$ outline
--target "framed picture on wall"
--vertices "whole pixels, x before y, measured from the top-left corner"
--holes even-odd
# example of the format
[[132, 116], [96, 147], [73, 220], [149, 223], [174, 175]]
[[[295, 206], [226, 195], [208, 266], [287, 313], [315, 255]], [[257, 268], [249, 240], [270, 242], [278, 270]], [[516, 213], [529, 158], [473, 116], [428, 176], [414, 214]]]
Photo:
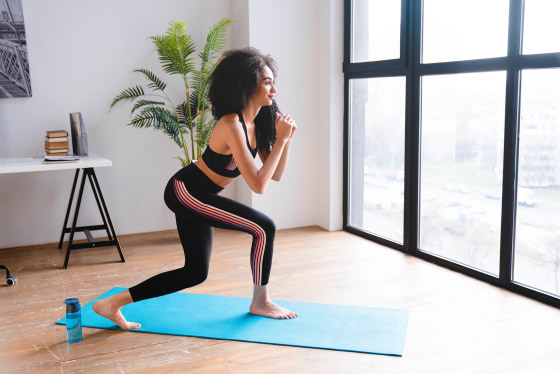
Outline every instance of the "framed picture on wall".
[[26, 37], [23, 14], [22, 0], [0, 0], [0, 98], [21, 97], [31, 97], [31, 89], [27, 48]]

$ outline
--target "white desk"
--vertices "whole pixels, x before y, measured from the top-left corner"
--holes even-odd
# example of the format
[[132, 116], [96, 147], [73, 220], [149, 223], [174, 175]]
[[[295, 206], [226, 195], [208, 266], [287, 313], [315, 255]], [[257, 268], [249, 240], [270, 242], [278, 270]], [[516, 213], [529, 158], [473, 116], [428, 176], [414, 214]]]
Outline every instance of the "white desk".
[[56, 170], [79, 169], [84, 168], [103, 167], [112, 166], [112, 161], [92, 153], [87, 156], [81, 156], [79, 161], [74, 162], [44, 163], [44, 157], [31, 157], [29, 161], [26, 160], [29, 158], [0, 158], [0, 174], [43, 171]]
[[[126, 261], [125, 260], [108, 212], [97, 178], [94, 171], [94, 167], [103, 167], [112, 166], [112, 161], [103, 157], [91, 153], [87, 156], [81, 156], [79, 161], [69, 162], [45, 163], [43, 156], [39, 157], [26, 158], [0, 159], [0, 174], [62, 170], [76, 170], [72, 188], [58, 248], [61, 249], [65, 233], [70, 233], [64, 265], [67, 269], [69, 257], [71, 250], [86, 248], [110, 246], [116, 246], [119, 252], [122, 262]], [[98, 208], [103, 221], [103, 225], [97, 225], [78, 227], [76, 225], [84, 189], [86, 177], [88, 178], [90, 184], [97, 203]], [[74, 213], [72, 225], [69, 228], [67, 225], [74, 199], [74, 195], [76, 188], [80, 170], [82, 170], [82, 177]], [[108, 240], [102, 241], [95, 241], [90, 232], [96, 230], [104, 230], [107, 234]], [[74, 235], [75, 232], [84, 232], [88, 240], [88, 243], [73, 243]]]

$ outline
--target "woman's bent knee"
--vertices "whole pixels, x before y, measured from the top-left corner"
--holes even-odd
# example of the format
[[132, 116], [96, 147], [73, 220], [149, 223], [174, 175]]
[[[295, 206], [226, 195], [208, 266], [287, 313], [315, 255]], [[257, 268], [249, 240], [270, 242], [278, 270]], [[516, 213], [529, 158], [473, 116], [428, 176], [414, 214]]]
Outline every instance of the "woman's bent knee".
[[273, 220], [267, 216], [264, 216], [260, 223], [261, 228], [268, 234], [274, 234], [276, 231], [276, 226]]
[[182, 289], [193, 287], [202, 283], [207, 279], [208, 275], [208, 269], [194, 269], [184, 267], [182, 273], [181, 280], [178, 280], [182, 286]]

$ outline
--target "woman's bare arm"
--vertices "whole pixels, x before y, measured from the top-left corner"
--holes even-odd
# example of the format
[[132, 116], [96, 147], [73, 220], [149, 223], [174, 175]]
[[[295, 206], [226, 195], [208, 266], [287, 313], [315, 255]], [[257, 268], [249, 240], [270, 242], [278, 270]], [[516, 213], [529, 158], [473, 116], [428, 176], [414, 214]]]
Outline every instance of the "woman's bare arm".
[[[289, 157], [289, 153], [292, 140], [294, 134], [297, 129], [297, 125], [292, 121], [292, 131], [288, 140], [283, 150], [282, 155], [275, 171], [272, 177], [272, 180], [279, 181], [281, 180], [287, 168], [288, 161]], [[258, 152], [262, 162], [264, 163], [267, 158], [269, 154], [265, 154]]]
[[259, 170], [255, 164], [251, 154], [246, 145], [245, 135], [240, 123], [233, 116], [226, 118], [224, 116], [216, 126], [218, 129], [217, 135], [226, 143], [230, 150], [242, 175], [249, 186], [255, 192], [261, 194], [264, 192], [268, 184], [275, 174], [282, 159], [285, 158], [285, 163], [287, 163], [287, 154], [283, 157], [286, 146], [290, 139], [294, 125], [289, 123], [285, 116], [278, 120], [276, 124], [277, 134], [277, 141], [264, 161], [262, 166]]

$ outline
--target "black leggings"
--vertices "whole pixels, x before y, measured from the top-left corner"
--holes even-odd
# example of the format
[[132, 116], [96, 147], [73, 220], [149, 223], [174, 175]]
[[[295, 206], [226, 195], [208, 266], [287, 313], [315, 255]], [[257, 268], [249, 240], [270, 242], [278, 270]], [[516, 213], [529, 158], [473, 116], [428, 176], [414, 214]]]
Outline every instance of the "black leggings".
[[253, 236], [250, 261], [254, 284], [260, 286], [268, 284], [271, 266], [275, 233], [275, 224], [269, 217], [249, 207], [217, 194], [223, 189], [211, 181], [196, 165], [192, 164], [177, 173], [168, 183], [164, 195], [167, 206], [175, 213], [178, 232], [185, 255], [185, 265], [181, 268], [159, 274], [129, 289], [134, 302], [168, 294], [200, 284], [207, 278], [212, 247], [213, 227], [246, 232]]

